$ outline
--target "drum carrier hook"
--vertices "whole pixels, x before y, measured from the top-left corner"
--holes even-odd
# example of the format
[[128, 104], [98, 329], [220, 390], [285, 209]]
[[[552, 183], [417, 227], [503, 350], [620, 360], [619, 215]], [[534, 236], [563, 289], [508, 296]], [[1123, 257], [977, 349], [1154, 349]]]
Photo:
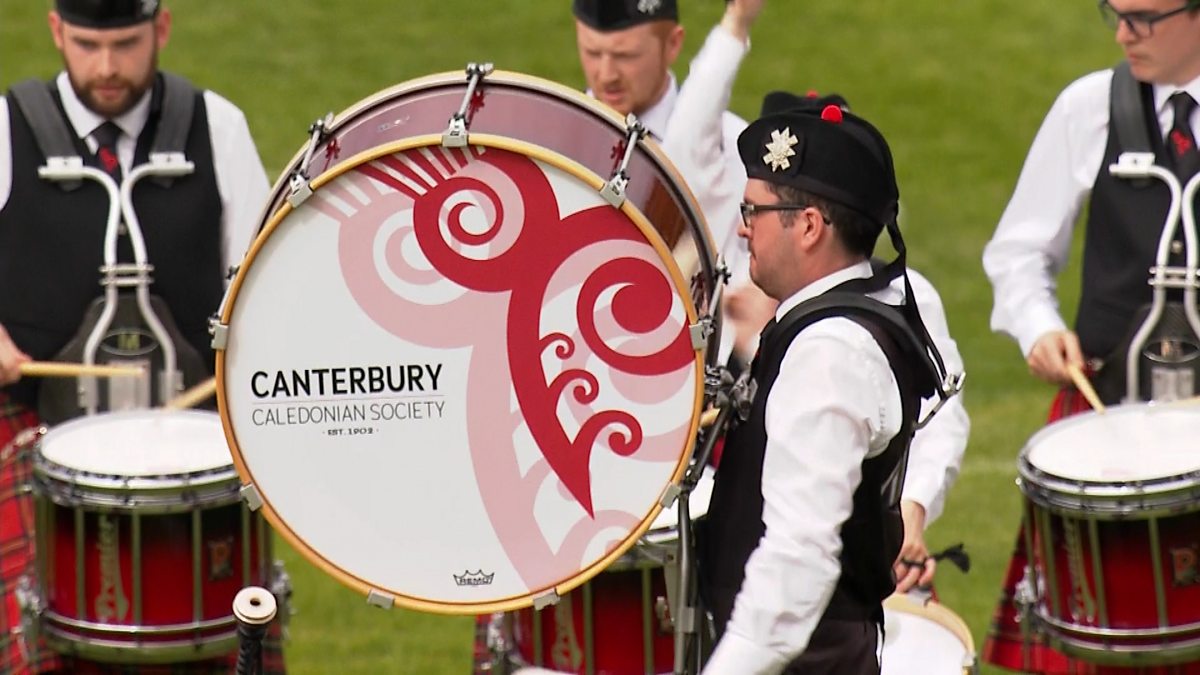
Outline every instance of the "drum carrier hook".
[[[1119, 156], [1117, 163], [1110, 165], [1109, 170], [1113, 176], [1138, 180], [1154, 177], [1164, 182], [1171, 193], [1171, 202], [1157, 249], [1155, 264], [1149, 271], [1151, 275], [1148, 283], [1154, 288], [1150, 311], [1134, 335], [1126, 355], [1126, 403], [1139, 401], [1139, 364], [1143, 349], [1163, 315], [1167, 300], [1167, 289], [1183, 289], [1185, 317], [1194, 335], [1200, 338], [1200, 314], [1197, 310], [1197, 289], [1200, 285], [1197, 273], [1199, 245], [1197, 239], [1193, 202], [1200, 184], [1200, 174], [1194, 175], [1183, 187], [1173, 172], [1155, 164], [1155, 154], [1143, 152], [1126, 152]], [[1182, 216], [1185, 251], [1185, 268], [1168, 266], [1173, 239]], [[1171, 381], [1167, 383], [1168, 395], [1163, 399], [1175, 399], [1180, 388], [1192, 389], [1196, 384], [1190, 379], [1186, 382]], [[1191, 375], [1191, 370], [1167, 374], [1176, 377]]]
[[[183, 377], [177, 366], [175, 346], [166, 329], [151, 307], [149, 289], [153, 267], [147, 260], [146, 245], [132, 201], [133, 186], [145, 176], [176, 177], [192, 174], [195, 165], [179, 152], [151, 152], [148, 162], [135, 167], [119, 185], [109, 174], [97, 168], [84, 165], [81, 157], [49, 157], [46, 164], [38, 169], [38, 176], [49, 181], [68, 182], [90, 179], [100, 183], [110, 197], [105, 234], [101, 284], [105, 289], [105, 304], [99, 319], [88, 335], [83, 352], [83, 364], [94, 365], [99, 346], [117, 311], [118, 288], [131, 287], [135, 289], [136, 301], [140, 314], [163, 349], [164, 367], [160, 375], [160, 390], [164, 402], [183, 389]], [[97, 383], [94, 376], [80, 376], [78, 380], [79, 405], [90, 415], [96, 414], [98, 403]], [[117, 241], [120, 233], [128, 233], [135, 259], [132, 263], [117, 263]]]

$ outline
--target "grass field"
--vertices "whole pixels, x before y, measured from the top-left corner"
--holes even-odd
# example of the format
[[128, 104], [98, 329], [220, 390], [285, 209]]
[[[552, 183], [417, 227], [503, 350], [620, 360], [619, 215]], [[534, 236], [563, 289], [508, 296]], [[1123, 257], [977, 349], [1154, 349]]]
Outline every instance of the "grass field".
[[[932, 549], [963, 541], [975, 563], [967, 576], [946, 568], [937, 581], [942, 601], [965, 619], [981, 644], [1018, 521], [1015, 456], [1040, 424], [1052, 392], [1031, 380], [1013, 343], [988, 331], [991, 292], [981, 268], [979, 256], [1004, 206], [1033, 133], [1057, 92], [1076, 75], [1113, 64], [1120, 55], [1091, 0], [1040, 2], [885, 0], [866, 2], [808, 2], [771, 0], [754, 32], [752, 49], [735, 91], [734, 111], [752, 119], [762, 95], [771, 89], [840, 91], [887, 135], [895, 153], [903, 199], [902, 220], [914, 264], [938, 286], [967, 366], [967, 402], [974, 428], [963, 471], [943, 517], [928, 533]], [[227, 96], [245, 110], [272, 178], [304, 141], [308, 122], [328, 111], [337, 111], [391, 84], [480, 61], [582, 87], [567, 0], [486, 3], [469, 0], [316, 2], [310, 1], [174, 0], [175, 31], [161, 64]], [[469, 665], [470, 620], [375, 609], [290, 551], [283, 551], [297, 591], [288, 659], [294, 673], [464, 673]], [[29, 76], [48, 77], [60, 66], [44, 22], [48, 1], [0, 0], [0, 88]], [[691, 56], [724, 7], [718, 0], [680, 2], [689, 39], [675, 73], [682, 79]], [[1078, 269], [1063, 276], [1068, 317], [1073, 315]], [[436, 517], [437, 504], [413, 517]]]

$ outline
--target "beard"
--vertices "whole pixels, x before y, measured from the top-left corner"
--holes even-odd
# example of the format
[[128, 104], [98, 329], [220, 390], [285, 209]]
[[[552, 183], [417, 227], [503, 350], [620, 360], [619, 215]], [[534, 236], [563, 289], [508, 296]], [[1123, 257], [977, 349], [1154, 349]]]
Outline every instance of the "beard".
[[[158, 63], [157, 49], [152, 56], [150, 66], [142, 76], [136, 80], [118, 76], [102, 80], [95, 79], [86, 81], [79, 81], [68, 65], [66, 69], [74, 92], [81, 102], [90, 110], [98, 115], [107, 119], [118, 117], [133, 108], [153, 85], [157, 71]], [[124, 93], [117, 99], [99, 96], [97, 90], [102, 87], [107, 88], [120, 88]]]

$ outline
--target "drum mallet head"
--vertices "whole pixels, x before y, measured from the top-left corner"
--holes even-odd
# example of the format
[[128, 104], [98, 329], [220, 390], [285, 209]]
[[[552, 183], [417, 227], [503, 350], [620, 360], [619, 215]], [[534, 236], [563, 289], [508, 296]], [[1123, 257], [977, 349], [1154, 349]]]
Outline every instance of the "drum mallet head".
[[274, 619], [277, 609], [277, 601], [271, 592], [264, 588], [256, 586], [247, 586], [237, 593], [233, 602], [233, 611], [238, 621], [253, 626], [259, 626], [268, 624]]

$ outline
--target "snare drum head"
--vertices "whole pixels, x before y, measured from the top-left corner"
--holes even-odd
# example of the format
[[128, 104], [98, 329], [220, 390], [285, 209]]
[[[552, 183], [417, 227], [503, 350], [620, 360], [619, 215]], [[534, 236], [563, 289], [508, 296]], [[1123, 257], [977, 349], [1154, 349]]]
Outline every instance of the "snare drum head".
[[1089, 482], [1114, 482], [1143, 481], [1177, 476], [1200, 471], [1200, 453], [1196, 452], [1200, 429], [1200, 408], [1177, 405], [1132, 404], [1108, 408], [1105, 413], [1091, 412], [1067, 418], [1044, 428], [1032, 437], [1022, 452], [1023, 459], [1040, 471], [1059, 478]]
[[262, 495], [268, 518], [305, 555], [346, 584], [382, 599], [425, 610], [467, 614], [520, 607], [551, 591], [564, 593], [598, 572], [637, 540], [660, 510], [658, 498], [681, 475], [701, 404], [703, 350], [690, 338], [697, 316], [688, 287], [663, 240], [630, 201], [615, 209], [599, 196], [602, 179], [567, 158], [528, 143], [473, 132], [469, 148], [444, 149], [440, 135], [408, 139], [358, 156], [314, 180], [315, 193], [296, 208], [284, 207], [262, 233], [229, 290], [222, 319], [229, 327], [226, 349], [218, 354], [218, 397], [239, 474]]
[[906, 595], [894, 595], [885, 600], [885, 635], [882, 653], [882, 675], [908, 675], [918, 671], [932, 675], [962, 675], [970, 670], [975, 661], [974, 647], [967, 626], [954, 612], [936, 602], [925, 603]]
[[141, 410], [108, 413], [74, 419], [52, 428], [43, 437], [38, 452], [39, 458], [78, 473], [108, 476], [137, 477], [174, 476], [207, 472], [230, 466], [231, 459], [218, 413], [198, 411]]

